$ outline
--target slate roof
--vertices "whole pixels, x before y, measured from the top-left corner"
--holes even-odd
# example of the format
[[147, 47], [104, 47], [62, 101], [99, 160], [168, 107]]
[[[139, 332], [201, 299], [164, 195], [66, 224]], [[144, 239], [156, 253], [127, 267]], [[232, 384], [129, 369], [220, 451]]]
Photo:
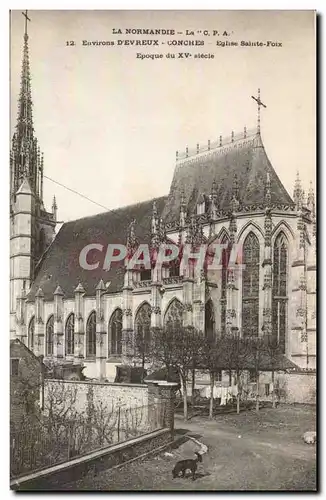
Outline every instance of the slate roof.
[[[293, 201], [285, 189], [268, 159], [260, 134], [255, 134], [244, 139], [240, 139], [228, 144], [194, 156], [177, 163], [169, 195], [156, 199], [158, 212], [167, 223], [179, 220], [181, 194], [184, 193], [188, 214], [195, 212], [197, 200], [211, 194], [212, 182], [216, 180], [219, 209], [227, 211], [230, 207], [234, 175], [237, 174], [241, 206], [263, 203], [267, 171], [270, 175], [272, 204], [281, 205], [293, 205]], [[82, 269], [79, 263], [79, 256], [82, 249], [90, 243], [101, 243], [105, 250], [108, 243], [126, 244], [128, 226], [132, 220], [136, 219], [135, 232], [140, 243], [150, 242], [150, 234], [153, 199], [144, 202], [66, 223], [61, 228], [53, 242], [43, 257], [37, 268], [37, 275], [27, 299], [33, 301], [40, 286], [43, 291], [45, 300], [53, 300], [53, 294], [59, 284], [66, 298], [74, 298], [74, 290], [80, 282], [84, 288], [86, 296], [94, 296], [96, 287], [102, 278], [104, 284], [111, 282], [108, 290], [109, 294], [120, 291], [123, 285], [124, 271], [122, 263], [117, 263], [108, 271], [102, 270], [105, 251], [89, 253], [87, 259], [89, 263], [96, 262], [101, 258], [99, 267], [93, 271]]]
[[[90, 243], [98, 243], [103, 245], [105, 250], [109, 243], [126, 244], [128, 227], [132, 220], [136, 218], [135, 233], [140, 243], [149, 242], [153, 200], [143, 202], [111, 211], [65, 223], [61, 228], [39, 264], [36, 278], [27, 297], [28, 300], [34, 301], [35, 295], [40, 286], [43, 291], [45, 300], [53, 300], [53, 294], [59, 284], [66, 298], [74, 297], [74, 291], [80, 281], [84, 287], [86, 296], [94, 296], [96, 287], [102, 278], [105, 285], [109, 280], [111, 283], [108, 289], [109, 293], [113, 293], [122, 289], [124, 277], [124, 270], [121, 262], [116, 264], [108, 271], [103, 271], [104, 250], [102, 254], [96, 251], [90, 252], [87, 258], [88, 263], [100, 261], [99, 267], [92, 271], [83, 269], [79, 263], [79, 256], [82, 249]], [[166, 201], [166, 197], [156, 198], [158, 212], [161, 213]]]
[[213, 181], [216, 180], [219, 206], [221, 210], [228, 210], [230, 206], [234, 176], [237, 173], [241, 205], [252, 205], [263, 202], [265, 190], [266, 175], [269, 171], [271, 184], [271, 204], [293, 205], [293, 202], [276, 173], [267, 156], [260, 134], [255, 134], [244, 139], [240, 139], [202, 154], [195, 155], [179, 162], [176, 166], [167, 203], [164, 210], [163, 215], [166, 222], [171, 222], [179, 219], [181, 194], [183, 190], [188, 214], [194, 212], [197, 201], [202, 194], [210, 195]]

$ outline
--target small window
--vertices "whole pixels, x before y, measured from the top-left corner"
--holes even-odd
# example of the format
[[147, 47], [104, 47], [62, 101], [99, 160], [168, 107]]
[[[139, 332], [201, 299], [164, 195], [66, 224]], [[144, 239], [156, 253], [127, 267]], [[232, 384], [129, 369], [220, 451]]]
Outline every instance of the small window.
[[252, 383], [256, 382], [257, 380], [256, 374], [255, 370], [250, 370], [249, 373], [249, 382]]
[[11, 359], [11, 376], [18, 376], [19, 372], [19, 359]]
[[222, 372], [221, 370], [217, 372], [216, 375], [216, 382], [221, 382], [222, 380]]
[[140, 274], [140, 280], [143, 281], [147, 281], [151, 280], [151, 271], [150, 269], [146, 270], [148, 269], [144, 270], [142, 270]]
[[180, 264], [178, 259], [173, 261], [172, 261], [170, 265], [170, 277], [179, 277], [180, 275]]
[[270, 394], [270, 385], [271, 384], [267, 383], [265, 385], [265, 396], [269, 396]]

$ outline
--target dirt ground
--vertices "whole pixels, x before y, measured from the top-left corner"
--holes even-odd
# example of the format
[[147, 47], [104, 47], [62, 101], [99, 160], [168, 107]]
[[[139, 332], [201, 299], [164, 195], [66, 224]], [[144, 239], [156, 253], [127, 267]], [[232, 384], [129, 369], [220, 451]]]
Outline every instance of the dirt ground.
[[190, 477], [173, 479], [171, 472], [176, 461], [182, 458], [192, 457], [198, 446], [192, 441], [187, 441], [176, 449], [168, 450], [173, 456], [162, 454], [147, 459], [141, 462], [137, 461], [115, 470], [102, 472], [96, 476], [87, 476], [75, 483], [65, 487], [66, 490], [137, 491], [193, 490], [234, 491], [274, 490], [299, 491], [316, 491], [316, 445], [306, 445], [301, 438], [306, 430], [316, 430], [316, 412], [314, 407], [306, 406], [282, 406], [275, 409], [262, 409], [258, 414], [254, 411], [243, 412], [239, 415], [234, 414], [219, 416], [212, 421], [202, 417], [196, 417], [186, 422], [176, 417], [176, 427], [180, 434], [193, 436], [208, 447], [208, 452], [203, 457], [203, 461], [198, 467], [195, 482]]

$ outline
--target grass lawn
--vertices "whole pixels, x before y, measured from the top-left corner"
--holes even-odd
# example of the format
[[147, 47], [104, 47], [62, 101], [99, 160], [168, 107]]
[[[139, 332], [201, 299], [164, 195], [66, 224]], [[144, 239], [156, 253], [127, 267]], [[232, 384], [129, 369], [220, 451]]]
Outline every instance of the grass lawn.
[[316, 491], [316, 445], [308, 445], [303, 442], [302, 435], [306, 430], [316, 430], [316, 411], [314, 407], [284, 405], [275, 409], [269, 408], [262, 409], [258, 414], [254, 411], [218, 416], [212, 421], [204, 417], [197, 417], [185, 422], [179, 417], [176, 418], [176, 427], [179, 433], [187, 433], [208, 446], [208, 453], [203, 456], [203, 463], [198, 465], [196, 481], [192, 481], [191, 477], [172, 479], [171, 472], [177, 459], [192, 457], [198, 446], [192, 441], [188, 441], [172, 451], [173, 457], [161, 455], [132, 463], [115, 470], [102, 472], [96, 476], [89, 475], [64, 488], [71, 490], [100, 490], [104, 491], [117, 490], [129, 491], [134, 490], [154, 491], [177, 490], [225, 490], [234, 491], [245, 490], [249, 491], [260, 490]]

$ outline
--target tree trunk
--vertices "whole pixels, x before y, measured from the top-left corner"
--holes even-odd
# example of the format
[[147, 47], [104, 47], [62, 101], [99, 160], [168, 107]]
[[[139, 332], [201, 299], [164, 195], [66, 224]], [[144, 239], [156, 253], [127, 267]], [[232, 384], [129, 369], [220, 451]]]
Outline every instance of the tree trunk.
[[181, 387], [182, 385], [183, 393], [184, 412], [184, 420], [186, 421], [188, 420], [188, 416], [187, 399], [187, 380], [185, 376], [183, 376], [180, 372]]
[[240, 412], [240, 380], [239, 373], [236, 373], [237, 390], [237, 414], [241, 413]]
[[145, 359], [145, 355], [143, 352], [142, 359], [142, 370], [141, 379], [141, 383], [143, 383], [144, 379], [144, 375]]
[[191, 401], [192, 405], [192, 408], [194, 408], [195, 402], [195, 370], [193, 367], [192, 372], [192, 386], [191, 391], [192, 397]]
[[209, 414], [209, 418], [212, 419], [213, 419], [213, 415], [214, 397], [214, 385], [215, 379], [214, 372], [211, 372], [210, 375], [210, 399]]
[[256, 379], [256, 411], [259, 412], [259, 373], [257, 370]]
[[276, 407], [275, 394], [275, 372], [273, 367], [272, 372], [272, 384], [273, 388], [272, 393], [272, 407], [274, 408]]

